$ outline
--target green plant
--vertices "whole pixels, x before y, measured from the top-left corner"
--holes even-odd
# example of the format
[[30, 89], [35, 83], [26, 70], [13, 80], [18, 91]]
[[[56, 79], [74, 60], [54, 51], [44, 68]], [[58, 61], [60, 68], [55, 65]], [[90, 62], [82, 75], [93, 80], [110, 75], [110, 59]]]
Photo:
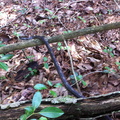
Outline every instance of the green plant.
[[58, 42], [57, 45], [58, 45], [57, 50], [59, 50], [63, 49], [62, 43], [60, 42]]
[[20, 8], [22, 9], [17, 11], [21, 13], [21, 14], [25, 14], [27, 12], [27, 8]]
[[[75, 73], [77, 81], [81, 81], [81, 83], [85, 86], [87, 86], [87, 83], [83, 80], [83, 76], [78, 74], [76, 71]], [[70, 78], [73, 85], [75, 83], [75, 79], [74, 75], [70, 75]]]
[[61, 42], [57, 42], [59, 43], [56, 45], [58, 45], [57, 49], [58, 51], [61, 50], [66, 50], [71, 48], [68, 46], [67, 47], [63, 47]]
[[43, 59], [44, 63], [45, 61], [44, 66], [47, 70], [49, 67], [48, 63], [45, 63], [49, 60], [48, 59], [47, 57], [43, 57]]
[[76, 16], [81, 20], [82, 20], [83, 23], [86, 23], [86, 20], [80, 16]]
[[50, 89], [49, 94], [53, 96], [53, 97], [57, 97], [57, 93], [55, 91], [51, 90]]
[[39, 20], [39, 23], [42, 24], [46, 22], [46, 20]]
[[0, 80], [3, 80], [7, 78], [4, 76], [0, 76]]
[[113, 52], [112, 54], [113, 50], [111, 47], [104, 47], [106, 48], [102, 51], [106, 53], [108, 53], [111, 57], [115, 57], [114, 56]]
[[57, 18], [57, 16], [53, 14], [53, 12], [47, 8], [45, 8], [45, 12], [46, 11], [50, 14], [49, 19], [50, 19], [53, 18], [51, 19]]
[[120, 69], [120, 62], [119, 62], [114, 63], [118, 66], [118, 69]]
[[20, 34], [20, 33], [15, 31], [14, 30], [13, 35], [19, 38]]
[[105, 68], [106, 69], [102, 72], [109, 73], [115, 73], [116, 71], [111, 68], [107, 66], [103, 68]]
[[[36, 114], [42, 115], [38, 120], [47, 120], [47, 118], [56, 118], [64, 114], [64, 113], [61, 109], [54, 107], [49, 107], [45, 108], [38, 112], [36, 112], [36, 110], [40, 105], [42, 100], [42, 96], [40, 92], [40, 90], [48, 89], [47, 88], [45, 85], [41, 84], [36, 84], [34, 87], [35, 90], [36, 88], [37, 92], [35, 92], [35, 93], [32, 100], [32, 106], [29, 106], [25, 108], [25, 115], [24, 113], [21, 117], [20, 115], [20, 120], [27, 120], [32, 116]], [[30, 119], [32, 120], [36, 120], [38, 119]], [[43, 117], [44, 116], [46, 117]]]
[[112, 14], [113, 10], [109, 10], [111, 9], [107, 10], [109, 15]]
[[33, 76], [37, 74], [37, 70], [35, 69], [33, 69], [29, 67], [28, 70], [31, 72], [27, 74], [24, 78], [29, 78], [27, 77]]
[[25, 23], [23, 23], [23, 25], [29, 28], [31, 27], [31, 26]]
[[[7, 60], [11, 59], [14, 55], [10, 54], [0, 54], [0, 60]], [[0, 62], [0, 68], [3, 69], [7, 71], [8, 69], [8, 65], [3, 62]], [[4, 45], [6, 44], [2, 44], [2, 41], [0, 41], [0, 47], [6, 46]]]

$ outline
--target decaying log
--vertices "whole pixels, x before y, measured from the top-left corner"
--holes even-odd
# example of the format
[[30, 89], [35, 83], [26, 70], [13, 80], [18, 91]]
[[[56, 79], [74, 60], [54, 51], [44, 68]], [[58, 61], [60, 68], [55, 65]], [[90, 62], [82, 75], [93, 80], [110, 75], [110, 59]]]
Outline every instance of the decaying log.
[[[95, 117], [106, 114], [110, 114], [114, 111], [115, 112], [120, 110], [120, 91], [118, 91], [116, 92], [107, 94], [98, 96], [91, 97], [83, 99], [69, 98], [61, 98], [63, 97], [55, 98], [51, 98], [43, 100], [41, 106], [36, 110], [39, 111], [46, 107], [52, 106], [60, 108], [64, 111], [65, 114], [58, 119], [67, 118], [72, 115], [78, 118], [84, 118]], [[24, 108], [28, 106], [31, 106], [31, 102], [29, 101], [23, 103], [19, 103], [21, 105], [17, 105], [18, 103], [13, 105], [13, 103], [8, 105], [0, 105], [1, 109], [0, 110], [0, 120], [15, 120], [21, 116], [23, 113], [24, 115]], [[36, 117], [40, 117], [38, 114]]]

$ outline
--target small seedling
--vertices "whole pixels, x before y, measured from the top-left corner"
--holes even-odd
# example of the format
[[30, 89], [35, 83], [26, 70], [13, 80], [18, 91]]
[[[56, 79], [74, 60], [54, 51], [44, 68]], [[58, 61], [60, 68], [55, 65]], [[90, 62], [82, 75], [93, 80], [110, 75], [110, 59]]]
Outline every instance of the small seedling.
[[63, 47], [61, 42], [58, 42], [58, 46], [57, 49], [58, 51], [62, 50], [66, 50], [71, 48], [69, 46], [65, 47]]
[[46, 22], [46, 20], [39, 20], [39, 23], [42, 24]]
[[4, 76], [0, 76], [0, 80], [3, 80], [7, 78]]
[[[10, 54], [5, 54], [7, 55], [3, 54], [0, 54], [0, 60], [7, 60], [11, 59], [14, 55]], [[7, 72], [8, 68], [8, 65], [3, 62], [0, 62], [0, 68], [6, 70]], [[2, 47], [6, 46], [4, 43], [3, 45], [1, 40], [0, 43], [0, 47]]]
[[58, 51], [62, 49], [63, 49], [62, 43], [60, 42], [58, 42], [58, 46], [57, 49]]
[[25, 23], [23, 23], [23, 25], [29, 28], [31, 27], [31, 26]]
[[[36, 88], [37, 92], [35, 92], [35, 93], [32, 100], [32, 106], [29, 106], [25, 108], [25, 114], [21, 115], [19, 120], [27, 120], [32, 116], [36, 114], [42, 115], [38, 120], [47, 120], [47, 118], [46, 117], [51, 118], [55, 118], [59, 117], [65, 113], [60, 109], [56, 107], [49, 107], [45, 108], [40, 111], [36, 112], [36, 110], [40, 105], [42, 101], [42, 96], [40, 90], [43, 90], [48, 88], [43, 84], [36, 84], [34, 87], [35, 90]], [[38, 119], [31, 119], [33, 120], [37, 120]], [[44, 115], [45, 117], [43, 117]]]
[[55, 91], [51, 90], [50, 89], [49, 94], [53, 96], [53, 97], [57, 97], [57, 93]]
[[45, 63], [49, 60], [48, 59], [47, 57], [43, 57], [43, 59], [44, 63], [45, 61], [44, 66], [47, 70], [49, 67], [48, 63]]
[[115, 73], [116, 71], [111, 68], [107, 66], [103, 68], [107, 69], [102, 72], [109, 73]]
[[115, 57], [114, 56], [113, 52], [112, 54], [113, 50], [113, 49], [109, 47], [104, 47], [106, 48], [102, 51], [106, 53], [108, 53], [111, 57]]
[[28, 70], [31, 72], [27, 74], [24, 78], [27, 78], [31, 76], [35, 76], [37, 74], [37, 70], [35, 69], [33, 69], [29, 67]]
[[120, 70], [120, 62], [116, 62], [115, 64], [117, 65], [119, 70]]
[[80, 16], [77, 17], [81, 20], [82, 20], [83, 23], [86, 23], [86, 20]]
[[14, 37], [15, 35], [18, 39], [20, 35], [18, 32], [14, 31], [13, 33]]
[[[87, 83], [83, 80], [83, 76], [78, 74], [76, 71], [75, 73], [77, 81], [81, 81], [81, 83], [85, 86], [87, 86]], [[75, 79], [74, 75], [71, 75], [70, 78], [73, 85], [75, 83]]]

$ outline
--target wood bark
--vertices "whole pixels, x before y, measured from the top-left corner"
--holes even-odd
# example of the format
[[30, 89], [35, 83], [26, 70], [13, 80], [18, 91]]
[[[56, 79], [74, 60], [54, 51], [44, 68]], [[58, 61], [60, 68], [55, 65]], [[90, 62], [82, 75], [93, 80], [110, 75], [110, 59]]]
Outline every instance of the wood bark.
[[[39, 111], [46, 107], [52, 106], [61, 108], [64, 112], [65, 114], [59, 118], [59, 119], [67, 118], [71, 116], [75, 116], [77, 118], [85, 118], [94, 117], [106, 114], [110, 114], [114, 111], [119, 111], [120, 109], [120, 91], [110, 94], [104, 95], [96, 97], [97, 96], [93, 97], [84, 99], [75, 99], [78, 100], [74, 103], [72, 103], [66, 104], [62, 102], [63, 103], [55, 104], [51, 103], [50, 100], [45, 102], [44, 100], [41, 105], [37, 110], [38, 111]], [[0, 120], [15, 120], [21, 116], [23, 113], [24, 115], [24, 108], [27, 106], [31, 106], [31, 102], [27, 102], [29, 103], [21, 104], [19, 107], [6, 109], [2, 110], [1, 108], [0, 113]], [[39, 115], [34, 116], [39, 118], [41, 116]], [[72, 97], [71, 99], [73, 99]], [[58, 118], [56, 119], [57, 120]]]
[[[83, 29], [82, 29], [68, 33], [60, 35], [54, 36], [50, 38], [48, 38], [48, 42], [50, 43], [63, 41], [64, 39], [66, 40], [80, 36], [86, 35], [88, 34], [92, 34], [97, 32], [101, 32], [103, 31], [115, 29], [120, 28], [120, 22], [118, 22], [116, 23], [107, 24], [100, 26], [94, 27], [90, 27]], [[2, 54], [10, 52], [16, 50], [25, 49], [23, 48], [31, 47], [39, 45], [42, 45], [43, 43], [42, 41], [35, 39], [37, 40], [32, 40], [23, 42], [19, 42], [14, 44], [7, 45], [3, 47], [0, 48], [0, 55], [2, 52]]]

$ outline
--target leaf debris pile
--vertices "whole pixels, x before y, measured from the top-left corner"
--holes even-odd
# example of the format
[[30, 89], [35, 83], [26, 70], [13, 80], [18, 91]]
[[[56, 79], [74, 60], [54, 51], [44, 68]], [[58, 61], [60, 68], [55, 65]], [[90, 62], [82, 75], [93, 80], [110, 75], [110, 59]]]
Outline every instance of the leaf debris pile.
[[[39, 0], [27, 0], [27, 3], [23, 0], [5, 0], [1, 0], [0, 9], [1, 7], [0, 18], [0, 35], [1, 41], [5, 44], [15, 43], [19, 41], [18, 37], [20, 36], [43, 35], [48, 37], [61, 34], [66, 32], [93, 26], [97, 26], [108, 23], [119, 22], [120, 18], [120, 12], [118, 7], [116, 3], [111, 0], [107, 1], [95, 0], [91, 1], [87, 0], [83, 0], [81, 1], [77, 0], [73, 2], [72, 0], [56, 1], [49, 0], [45, 1]], [[67, 41], [73, 61], [74, 71], [79, 75], [85, 76], [84, 81], [88, 84], [85, 86], [80, 83], [79, 84], [84, 95], [87, 96], [92, 96], [111, 92], [120, 90], [120, 63], [120, 44], [120, 28], [115, 30], [111, 30], [104, 32], [83, 36]], [[9, 66], [9, 71], [5, 71], [0, 69], [1, 97], [1, 101], [3, 104], [10, 103], [18, 101], [27, 100], [31, 99], [35, 91], [33, 88], [34, 85], [38, 83], [42, 83], [47, 85], [48, 89], [42, 91], [43, 97], [51, 97], [49, 94], [49, 90], [53, 90], [57, 92], [57, 96], [61, 96], [68, 95], [68, 92], [63, 87], [59, 88], [50, 87], [48, 84], [48, 80], [52, 82], [53, 86], [57, 83], [62, 83], [53, 64], [45, 46], [38, 46], [31, 48], [27, 48], [24, 50], [28, 58], [34, 62], [29, 65], [27, 60], [22, 50], [16, 51], [11, 52], [14, 56], [8, 61], [1, 60]], [[71, 68], [69, 56], [64, 43], [52, 43], [51, 45], [54, 51], [56, 57], [68, 81], [72, 84], [75, 82], [70, 79], [70, 75], [73, 75]], [[30, 70], [30, 67], [37, 70], [34, 76]], [[102, 71], [106, 70], [110, 73], [106, 74], [98, 71]], [[47, 61], [44, 61], [43, 57], [47, 57]], [[47, 70], [47, 65], [49, 66]]]

